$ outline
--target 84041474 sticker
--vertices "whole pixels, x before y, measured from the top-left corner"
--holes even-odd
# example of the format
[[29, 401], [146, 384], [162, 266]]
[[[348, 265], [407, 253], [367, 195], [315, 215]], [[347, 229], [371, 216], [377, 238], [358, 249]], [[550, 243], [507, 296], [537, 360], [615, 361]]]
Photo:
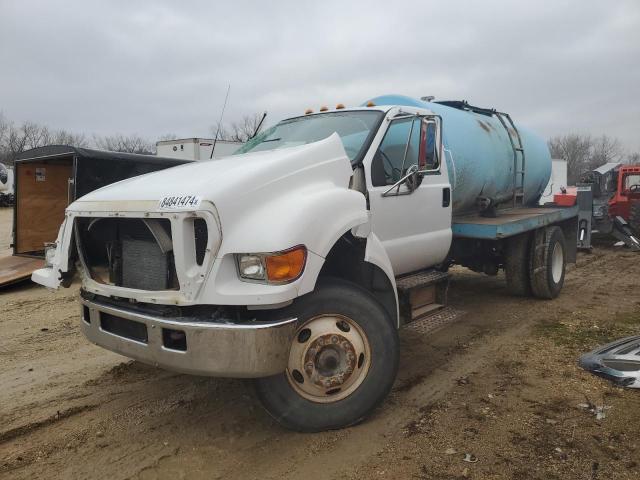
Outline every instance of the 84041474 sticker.
[[199, 207], [201, 203], [201, 197], [196, 195], [166, 195], [160, 199], [159, 204], [159, 209], [165, 210], [182, 209], [195, 209]]

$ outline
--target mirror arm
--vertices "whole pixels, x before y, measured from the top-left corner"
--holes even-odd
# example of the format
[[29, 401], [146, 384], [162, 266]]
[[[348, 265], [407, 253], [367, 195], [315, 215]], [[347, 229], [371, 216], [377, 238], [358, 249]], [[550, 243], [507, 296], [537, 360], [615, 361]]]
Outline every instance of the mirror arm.
[[[391, 186], [384, 192], [381, 194], [383, 197], [399, 195], [404, 195], [409, 194], [413, 192], [413, 190], [409, 190], [405, 192], [400, 192], [399, 189], [402, 184], [411, 176], [417, 173], [419, 173], [416, 165], [411, 165], [407, 171], [408, 173]], [[390, 192], [396, 188], [399, 190], [395, 194], [391, 194]]]

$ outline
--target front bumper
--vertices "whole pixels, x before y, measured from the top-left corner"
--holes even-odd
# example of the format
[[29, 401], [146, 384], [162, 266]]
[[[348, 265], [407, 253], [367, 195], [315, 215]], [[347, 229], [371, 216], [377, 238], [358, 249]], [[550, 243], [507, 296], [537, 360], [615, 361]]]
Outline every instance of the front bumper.
[[[295, 333], [297, 318], [290, 318], [274, 322], [255, 322], [242, 324], [220, 321], [196, 321], [192, 318], [167, 318], [124, 309], [81, 298], [82, 312], [81, 329], [89, 341], [104, 348], [151, 365], [188, 374], [225, 377], [250, 378], [269, 376], [283, 372], [287, 365], [290, 345]], [[167, 344], [167, 336], [173, 332], [184, 332], [184, 348], [176, 349]]]

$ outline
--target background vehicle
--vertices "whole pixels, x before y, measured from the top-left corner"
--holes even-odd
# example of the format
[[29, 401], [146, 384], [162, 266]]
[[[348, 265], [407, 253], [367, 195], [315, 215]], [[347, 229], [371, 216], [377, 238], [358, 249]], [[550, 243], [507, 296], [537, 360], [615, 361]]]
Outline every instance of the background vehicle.
[[187, 139], [163, 140], [156, 142], [156, 154], [163, 157], [199, 161], [212, 159], [212, 149], [215, 142], [215, 150], [213, 155], [213, 159], [217, 159], [232, 155], [242, 144], [239, 142], [201, 138], [185, 138]]
[[13, 181], [13, 168], [7, 168], [4, 164], [0, 163], [0, 207], [6, 207], [13, 206], [14, 202]]
[[471, 106], [465, 102], [428, 102], [400, 96], [384, 96], [348, 110], [342, 106], [286, 120], [250, 140], [234, 157], [182, 166], [120, 182], [88, 194], [69, 206], [55, 246], [47, 255], [48, 266], [33, 273], [33, 280], [54, 289], [71, 276], [77, 259], [83, 279], [81, 329], [96, 344], [144, 362], [187, 373], [255, 378], [258, 395], [269, 413], [286, 427], [307, 432], [343, 427], [361, 421], [388, 395], [398, 368], [399, 346], [397, 328], [424, 320], [445, 305], [448, 282], [447, 266], [455, 263], [492, 275], [505, 268], [508, 289], [515, 294], [554, 299], [563, 287], [565, 264], [575, 260], [576, 208], [541, 208], [536, 205], [550, 177], [551, 159], [544, 141], [513, 123], [507, 114]]
[[640, 165], [625, 165], [618, 163], [608, 163], [583, 174], [577, 187], [570, 187], [553, 197], [556, 204], [569, 206], [577, 204], [580, 208], [578, 238], [578, 247], [587, 249], [591, 248], [591, 234], [592, 230], [604, 235], [611, 235], [623, 242], [634, 251], [640, 251]]
[[52, 145], [28, 150], [20, 153], [8, 175], [12, 201], [15, 187], [15, 207], [13, 211], [12, 255], [0, 258], [0, 287], [29, 279], [33, 271], [43, 266], [45, 245], [55, 241], [60, 224], [64, 219], [66, 207], [76, 199], [103, 186], [128, 178], [186, 163], [186, 160], [117, 152], [112, 152], [62, 145]]

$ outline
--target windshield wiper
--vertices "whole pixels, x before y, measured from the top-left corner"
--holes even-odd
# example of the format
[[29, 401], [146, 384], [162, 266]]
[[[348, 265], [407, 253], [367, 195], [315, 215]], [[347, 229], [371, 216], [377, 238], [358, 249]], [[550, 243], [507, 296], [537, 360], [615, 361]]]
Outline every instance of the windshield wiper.
[[262, 141], [261, 143], [264, 143], [278, 141], [282, 140], [282, 138], [274, 138], [270, 139], [267, 139]]

